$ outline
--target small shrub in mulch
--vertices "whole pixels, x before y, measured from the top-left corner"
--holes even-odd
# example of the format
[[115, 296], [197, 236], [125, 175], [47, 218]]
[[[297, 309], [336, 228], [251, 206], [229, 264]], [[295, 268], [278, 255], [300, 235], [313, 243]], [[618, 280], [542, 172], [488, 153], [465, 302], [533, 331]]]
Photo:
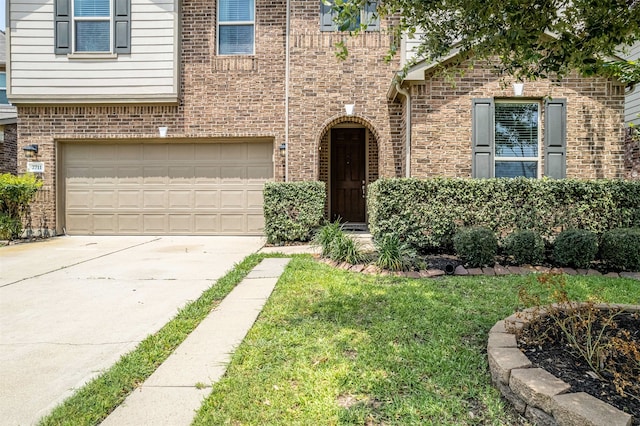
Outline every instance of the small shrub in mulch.
[[453, 239], [455, 251], [470, 267], [480, 267], [494, 264], [497, 251], [497, 240], [494, 234], [490, 229], [482, 227], [473, 227], [459, 229]]
[[558, 235], [553, 244], [553, 255], [555, 263], [561, 266], [565, 266], [579, 268], [589, 268], [590, 264], [595, 258], [598, 251], [598, 243], [596, 234], [590, 231], [583, 229], [570, 229], [562, 232]]

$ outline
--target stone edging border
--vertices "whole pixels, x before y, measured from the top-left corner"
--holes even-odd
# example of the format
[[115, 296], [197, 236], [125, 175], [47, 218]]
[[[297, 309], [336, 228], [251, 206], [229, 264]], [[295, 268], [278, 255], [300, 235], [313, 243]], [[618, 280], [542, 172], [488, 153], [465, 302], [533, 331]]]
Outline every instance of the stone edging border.
[[[490, 330], [487, 347], [488, 361], [493, 383], [517, 411], [535, 424], [542, 425], [573, 425], [578, 426], [591, 425], [630, 426], [633, 420], [632, 416], [584, 392], [570, 393], [571, 386], [543, 369], [534, 367], [530, 361], [518, 348], [515, 333], [508, 330], [522, 329], [532, 317], [533, 309], [527, 309], [497, 322]], [[603, 304], [595, 306], [601, 309], [606, 308], [619, 308], [629, 312], [640, 312], [640, 305]]]
[[458, 265], [452, 273], [448, 274], [444, 271], [439, 269], [433, 269], [417, 271], [390, 271], [381, 269], [372, 264], [358, 264], [354, 265], [346, 262], [337, 262], [330, 259], [317, 256], [317, 260], [331, 266], [350, 271], [368, 274], [397, 276], [411, 278], [433, 278], [446, 275], [463, 276], [493, 276], [516, 275], [525, 275], [535, 273], [563, 273], [569, 275], [596, 276], [601, 276], [615, 278], [628, 278], [640, 280], [640, 272], [612, 272], [605, 274], [593, 269], [553, 268], [538, 266], [525, 265], [521, 266], [503, 266], [495, 263], [494, 267], [474, 268], [466, 268]]

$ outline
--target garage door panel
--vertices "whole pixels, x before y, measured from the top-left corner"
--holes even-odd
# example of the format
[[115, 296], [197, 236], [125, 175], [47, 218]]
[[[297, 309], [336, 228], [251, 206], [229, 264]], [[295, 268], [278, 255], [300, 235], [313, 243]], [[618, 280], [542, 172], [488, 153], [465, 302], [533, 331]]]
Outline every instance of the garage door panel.
[[241, 190], [220, 190], [220, 209], [241, 209], [245, 204], [245, 192]]
[[73, 224], [75, 232], [82, 234], [92, 234], [93, 232], [92, 215], [76, 213], [77, 214], [68, 215], [67, 219], [68, 223], [70, 220]]
[[85, 190], [77, 189], [71, 189], [67, 191], [66, 197], [66, 201], [67, 209], [87, 209], [91, 208], [92, 200], [92, 191], [89, 189]]
[[143, 209], [164, 209], [167, 204], [167, 199], [168, 199], [166, 190], [145, 190], [143, 194]]
[[118, 214], [118, 224], [117, 233], [122, 234], [131, 234], [133, 235], [141, 233], [142, 225], [142, 214]]
[[195, 157], [195, 146], [192, 144], [183, 144], [177, 145], [168, 145], [168, 157], [173, 161], [193, 161]]
[[117, 157], [119, 161], [136, 162], [140, 162], [143, 158], [143, 146], [140, 144], [119, 144], [121, 145], [116, 145], [117, 149]]
[[195, 144], [194, 148], [195, 152], [195, 157], [204, 161], [216, 161], [220, 160], [220, 144]]
[[164, 186], [169, 183], [168, 172], [168, 167], [164, 166], [144, 166], [143, 169], [143, 185], [160, 185]]
[[118, 203], [117, 205], [118, 209], [136, 209], [140, 206], [142, 193], [139, 189], [133, 189], [131, 190], [118, 190]]
[[88, 185], [92, 183], [91, 169], [88, 167], [67, 167], [65, 178], [66, 176], [67, 185], [78, 184], [84, 185]]
[[68, 234], [119, 234], [142, 235], [185, 234], [204, 235], [227, 234], [261, 234], [264, 226], [262, 189], [265, 182], [273, 177], [273, 143], [242, 143], [150, 144], [133, 142], [124, 144], [75, 144], [63, 145], [65, 197], [65, 224]]
[[219, 197], [219, 191], [215, 190], [194, 190], [195, 198], [194, 209], [216, 209], [220, 208]]
[[251, 161], [255, 160], [264, 161], [264, 159], [272, 160], [271, 159], [274, 153], [272, 144], [249, 144], [247, 147], [247, 160]]
[[90, 150], [90, 160], [97, 162], [110, 162], [112, 163], [117, 160], [117, 145], [102, 144], [98, 144], [93, 146], [95, 149]]
[[142, 175], [141, 170], [139, 165], [137, 166], [119, 166], [117, 170], [117, 186], [128, 185], [133, 185], [137, 186], [142, 184]]
[[193, 205], [192, 196], [194, 191], [188, 190], [169, 190], [169, 209], [191, 209]]
[[93, 233], [100, 235], [103, 234], [108, 234], [112, 233], [114, 229], [117, 229], [118, 218], [116, 214], [93, 214]]
[[168, 153], [168, 149], [169, 145], [161, 144], [163, 145], [153, 144], [142, 144], [143, 154], [143, 161], [156, 161], [167, 162], [169, 159]]
[[166, 214], [143, 214], [143, 232], [147, 234], [162, 234], [167, 233], [168, 225], [168, 218]]
[[202, 234], [206, 234], [219, 232], [220, 227], [219, 216], [218, 214], [194, 214], [194, 229], [195, 233]]
[[247, 167], [246, 172], [247, 182], [250, 184], [258, 183], [263, 184], [265, 180], [269, 179], [272, 175], [272, 166], [268, 165], [256, 165]]
[[242, 161], [247, 160], [247, 144], [220, 144], [220, 157], [222, 160], [231, 162], [234, 161], [238, 162]]
[[220, 167], [212, 164], [211, 166], [197, 166], [194, 171], [195, 177], [195, 185], [202, 185], [206, 186], [219, 184], [220, 180]]
[[220, 232], [228, 234], [241, 233], [246, 229], [246, 215], [239, 213], [237, 214], [220, 214]]
[[93, 167], [91, 170], [91, 175], [93, 179], [93, 185], [105, 185], [112, 186], [117, 183], [118, 170], [114, 165], [109, 167]]
[[190, 214], [182, 214], [184, 215], [177, 214], [173, 214], [169, 216], [169, 233], [175, 234], [179, 234], [190, 233], [193, 229], [193, 216]]
[[262, 213], [258, 213], [254, 214], [247, 214], [247, 229], [249, 233], [261, 233], [264, 228], [264, 217]]
[[194, 167], [190, 166], [171, 166], [168, 171], [169, 179], [169, 184], [179, 184], [190, 185], [194, 180], [195, 176], [195, 172]]
[[241, 185], [245, 182], [246, 178], [246, 167], [242, 166], [238, 166], [234, 167], [225, 166], [220, 168], [220, 184], [236, 184]]
[[118, 193], [111, 189], [99, 190], [93, 190], [93, 200], [91, 208], [96, 209], [101, 209], [103, 208], [108, 209], [116, 205], [117, 205]]
[[246, 194], [247, 198], [246, 204], [247, 208], [251, 208], [260, 209], [263, 207], [263, 193], [261, 189], [257, 189], [255, 190], [247, 190]]

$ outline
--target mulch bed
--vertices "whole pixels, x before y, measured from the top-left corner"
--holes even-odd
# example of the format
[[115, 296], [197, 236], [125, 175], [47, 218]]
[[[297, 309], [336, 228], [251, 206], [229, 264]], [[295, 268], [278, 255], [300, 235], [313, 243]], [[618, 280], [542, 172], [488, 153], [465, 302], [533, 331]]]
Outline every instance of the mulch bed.
[[[606, 380], [601, 380], [596, 377], [587, 363], [579, 357], [572, 354], [566, 343], [560, 338], [548, 341], [541, 345], [533, 345], [528, 343], [530, 338], [529, 331], [525, 330], [518, 339], [518, 345], [535, 367], [543, 368], [550, 373], [571, 385], [571, 392], [585, 392], [633, 416], [633, 425], [640, 425], [640, 383], [640, 373], [635, 377], [626, 377], [632, 383], [634, 396], [623, 397], [616, 390], [610, 376], [603, 375]], [[623, 313], [615, 319], [620, 329], [624, 329], [630, 332], [633, 341], [640, 342], [640, 316], [627, 313]], [[544, 318], [541, 324], [543, 328], [549, 327], [554, 330], [555, 326], [550, 318]]]

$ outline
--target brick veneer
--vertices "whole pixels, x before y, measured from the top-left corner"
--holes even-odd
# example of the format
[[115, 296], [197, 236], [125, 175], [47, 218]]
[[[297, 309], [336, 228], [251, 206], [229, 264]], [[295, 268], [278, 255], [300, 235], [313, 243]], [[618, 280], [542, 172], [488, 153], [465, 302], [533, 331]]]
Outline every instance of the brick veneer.
[[[472, 156], [471, 137], [471, 107], [473, 98], [513, 98], [513, 91], [510, 82], [497, 77], [491, 70], [491, 65], [474, 64], [473, 70], [466, 64], [462, 64], [463, 74], [459, 73], [452, 78], [452, 72], [445, 75], [434, 74], [423, 84], [417, 84], [411, 87], [413, 107], [412, 156], [412, 175], [420, 177], [444, 176], [459, 177], [471, 177]], [[526, 82], [523, 99], [543, 100], [547, 98], [567, 98], [567, 177], [580, 178], [621, 178], [625, 176], [624, 161], [624, 135], [623, 130], [624, 86], [603, 78], [585, 79], [572, 75], [560, 82], [542, 81]]]
[[[136, 141], [158, 141], [158, 126], [168, 126], [167, 142], [216, 141], [231, 142], [255, 138], [273, 140], [276, 180], [284, 180], [284, 158], [278, 155], [278, 148], [285, 140], [285, 0], [256, 0], [256, 54], [252, 56], [216, 56], [216, 1], [190, 0], [181, 3], [180, 101], [178, 105], [65, 106], [18, 106], [18, 138], [21, 146], [34, 143], [39, 145], [38, 160], [45, 162], [44, 185], [32, 209], [31, 222], [34, 228], [56, 230], [56, 189], [56, 156], [61, 143]], [[353, 122], [369, 131], [369, 182], [379, 177], [405, 176], [405, 114], [402, 96], [390, 102], [386, 95], [399, 62], [384, 63], [383, 58], [393, 40], [385, 31], [365, 33], [353, 39], [341, 34], [319, 31], [319, 0], [291, 0], [290, 64], [288, 154], [288, 179], [293, 180], [328, 180], [329, 164], [321, 149], [332, 124]], [[411, 171], [413, 176], [469, 176], [471, 168], [471, 99], [475, 97], [508, 96], [509, 92], [489, 70], [476, 69], [456, 78], [455, 88], [441, 76], [434, 76], [424, 84], [410, 87], [414, 98]], [[624, 92], [621, 87], [603, 79], [580, 79], [573, 77], [558, 85], [547, 82], [527, 83], [524, 94], [538, 98], [549, 96], [569, 98], [569, 174], [575, 177], [617, 177], [623, 175], [622, 114]], [[336, 60], [334, 44], [345, 40], [350, 56], [344, 61]], [[18, 172], [25, 172], [26, 164], [23, 151], [18, 149]], [[345, 117], [344, 104], [355, 103], [355, 117]]]
[[17, 124], [7, 124], [9, 125], [0, 126], [0, 130], [2, 131], [2, 140], [0, 140], [0, 173], [8, 173], [17, 174]]

